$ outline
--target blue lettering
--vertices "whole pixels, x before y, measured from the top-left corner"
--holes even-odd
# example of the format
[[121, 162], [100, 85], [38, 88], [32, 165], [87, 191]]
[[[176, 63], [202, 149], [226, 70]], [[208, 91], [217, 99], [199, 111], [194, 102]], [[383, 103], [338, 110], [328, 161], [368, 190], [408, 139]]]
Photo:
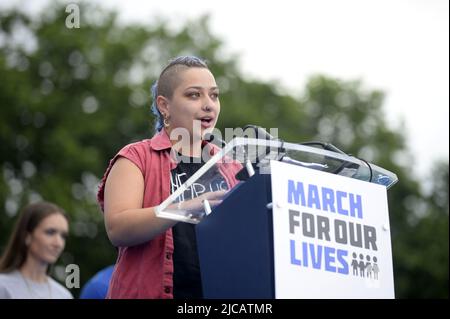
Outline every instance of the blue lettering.
[[321, 267], [322, 255], [322, 251], [323, 247], [321, 245], [317, 245], [317, 255], [314, 248], [314, 244], [309, 244], [310, 252], [311, 259], [313, 268], [318, 269], [322, 268]]
[[[290, 258], [291, 264], [306, 267], [308, 267], [309, 259], [311, 260], [311, 267], [314, 269], [337, 273], [345, 275], [349, 275], [349, 265], [347, 261], [348, 251], [331, 247], [312, 244], [314, 243], [301, 242], [302, 253], [300, 254], [296, 249], [296, 244], [295, 240], [290, 240]], [[298, 259], [297, 253], [302, 256], [302, 260]]]
[[342, 198], [343, 198], [347, 197], [347, 193], [342, 191], [338, 191], [336, 192], [337, 202], [337, 209], [338, 213], [344, 215], [348, 215], [348, 211], [344, 209], [343, 210], [342, 203]]
[[329, 188], [323, 187], [322, 190], [322, 204], [323, 210], [328, 211], [335, 213], [334, 193], [334, 190]]
[[362, 199], [360, 195], [332, 189], [333, 188], [322, 187], [312, 184], [308, 184], [304, 185], [303, 183], [292, 180], [288, 180], [288, 203], [321, 210], [333, 213], [338, 213], [342, 215], [349, 216], [362, 219], [363, 217]]
[[356, 200], [354, 194], [350, 193], [349, 196], [350, 214], [353, 218], [354, 217], [357, 215], [357, 217], [362, 219], [363, 218], [362, 205], [361, 195], [356, 195]]
[[321, 209], [320, 202], [319, 193], [316, 185], [309, 185], [308, 190], [308, 207], [312, 208], [313, 204], [317, 209]]
[[301, 261], [300, 260], [296, 258], [295, 249], [295, 242], [294, 240], [290, 240], [290, 244], [291, 260], [291, 264], [297, 265], [301, 265]]
[[349, 274], [349, 269], [348, 264], [345, 258], [343, 257], [347, 257], [348, 253], [348, 251], [339, 249], [337, 251], [337, 259], [339, 263], [343, 266], [338, 268], [338, 273], [345, 274]]
[[335, 260], [334, 253], [335, 255], [335, 249], [331, 247], [326, 247], [325, 245], [324, 249], [325, 265], [325, 270], [331, 272], [336, 272], [336, 267], [331, 264], [334, 264]]
[[296, 186], [294, 181], [292, 180], [288, 180], [288, 202], [291, 203], [295, 202], [296, 205], [299, 205], [299, 199], [301, 199], [301, 205], [305, 207], [305, 197], [303, 183], [298, 181]]
[[307, 244], [306, 242], [302, 242], [302, 249], [303, 261], [303, 265], [306, 267], [308, 267], [308, 253]]

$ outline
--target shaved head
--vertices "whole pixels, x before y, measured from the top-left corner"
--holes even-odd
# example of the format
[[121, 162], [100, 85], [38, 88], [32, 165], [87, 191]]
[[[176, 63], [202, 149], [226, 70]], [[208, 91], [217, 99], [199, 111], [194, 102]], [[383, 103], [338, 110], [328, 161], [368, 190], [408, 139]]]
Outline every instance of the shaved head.
[[203, 60], [194, 56], [181, 56], [169, 61], [171, 62], [163, 69], [158, 80], [154, 84], [151, 89], [153, 101], [151, 108], [156, 117], [156, 121], [155, 125], [156, 131], [160, 131], [163, 126], [163, 118], [156, 104], [157, 97], [161, 95], [169, 99], [172, 98], [173, 93], [182, 81], [182, 74], [190, 68], [204, 68], [209, 69], [207, 63]]

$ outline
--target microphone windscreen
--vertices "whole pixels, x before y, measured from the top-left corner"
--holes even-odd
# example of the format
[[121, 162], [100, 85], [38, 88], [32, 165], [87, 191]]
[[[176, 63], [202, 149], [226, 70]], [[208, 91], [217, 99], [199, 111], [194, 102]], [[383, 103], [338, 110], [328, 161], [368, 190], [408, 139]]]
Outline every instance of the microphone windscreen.
[[214, 140], [215, 136], [211, 133], [206, 133], [203, 138], [203, 140], [207, 141], [208, 142], [212, 142]]

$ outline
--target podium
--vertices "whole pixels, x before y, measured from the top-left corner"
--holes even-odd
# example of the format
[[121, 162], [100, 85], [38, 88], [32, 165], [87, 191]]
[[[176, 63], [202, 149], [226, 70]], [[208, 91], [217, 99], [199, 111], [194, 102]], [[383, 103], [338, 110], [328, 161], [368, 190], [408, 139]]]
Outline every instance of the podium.
[[205, 298], [242, 298], [271, 299], [275, 298], [274, 281], [272, 220], [271, 210], [267, 208], [267, 204], [271, 202], [271, 195], [270, 174], [256, 174], [248, 180], [236, 186], [228, 195], [226, 199], [215, 209], [213, 213], [207, 216], [196, 226], [197, 242], [203, 286], [203, 293]]
[[[156, 209], [157, 216], [196, 224], [197, 243], [201, 272], [204, 298], [212, 299], [335, 298], [394, 298], [392, 260], [386, 190], [398, 181], [395, 174], [370, 163], [345, 155], [289, 143], [236, 138], [210, 160]], [[247, 178], [228, 191], [220, 204], [210, 212], [207, 205], [195, 211], [183, 209], [176, 203], [181, 194], [224, 159], [238, 161], [247, 169]], [[259, 167], [248, 166], [258, 156]]]

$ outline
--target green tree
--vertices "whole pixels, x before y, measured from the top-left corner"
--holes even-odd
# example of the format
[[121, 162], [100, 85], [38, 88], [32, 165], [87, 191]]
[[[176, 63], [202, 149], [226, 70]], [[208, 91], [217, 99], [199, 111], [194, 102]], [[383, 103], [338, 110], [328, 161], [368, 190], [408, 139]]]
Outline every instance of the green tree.
[[[411, 167], [407, 164], [414, 162], [405, 145], [404, 128], [400, 127], [396, 130], [387, 127], [382, 108], [384, 96], [382, 92], [365, 90], [360, 81], [347, 82], [316, 75], [309, 80], [302, 101], [310, 121], [303, 122], [301, 136], [313, 136], [313, 139], [329, 142], [348, 152], [396, 173], [400, 181], [388, 191], [391, 231], [391, 238], [393, 249], [394, 279], [397, 298], [448, 298], [448, 162], [437, 165], [437, 170], [432, 177], [433, 189], [431, 195], [427, 196], [422, 191], [418, 180], [414, 178]], [[400, 158], [407, 158], [409, 162], [403, 162]]]
[[396, 248], [395, 257], [402, 263], [398, 263], [397, 273], [400, 274], [397, 285], [402, 292], [402, 297], [415, 298], [423, 297], [428, 298], [448, 298], [448, 289], [449, 261], [448, 257], [449, 243], [449, 170], [448, 163], [438, 162], [430, 175], [433, 181], [432, 191], [422, 198], [411, 195], [407, 196], [404, 201], [409, 210], [405, 226], [399, 236], [398, 243], [393, 243]]
[[96, 202], [97, 186], [111, 158], [122, 146], [133, 141], [150, 137], [153, 133], [153, 120], [150, 114], [149, 88], [161, 68], [171, 57], [181, 54], [195, 54], [213, 61], [213, 71], [223, 78], [224, 72], [236, 72], [231, 61], [222, 61], [217, 59], [220, 42], [210, 34], [207, 28], [207, 18], [189, 24], [178, 32], [170, 31], [163, 20], [151, 26], [133, 25], [123, 26], [117, 23], [116, 14], [86, 3], [80, 4], [81, 26], [78, 30], [65, 27], [66, 14], [64, 3], [48, 8], [43, 16], [28, 16], [17, 10], [0, 13], [0, 75], [3, 79], [0, 88], [0, 161], [3, 173], [0, 179], [0, 200], [5, 210], [0, 216], [0, 248], [4, 247], [19, 209], [31, 200], [44, 199], [55, 202], [66, 209], [71, 218], [71, 234], [64, 254], [54, 272], [61, 281], [65, 277], [63, 265], [74, 263], [80, 266], [82, 284], [101, 268], [114, 262], [117, 254], [106, 236], [102, 215]]

